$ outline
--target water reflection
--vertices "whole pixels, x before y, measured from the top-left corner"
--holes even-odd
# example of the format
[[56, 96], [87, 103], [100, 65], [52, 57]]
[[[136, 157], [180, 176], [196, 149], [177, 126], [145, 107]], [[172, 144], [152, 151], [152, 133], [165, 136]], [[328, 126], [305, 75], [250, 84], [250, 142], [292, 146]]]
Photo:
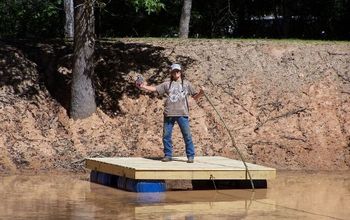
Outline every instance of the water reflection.
[[66, 175], [10, 176], [0, 177], [0, 219], [349, 219], [350, 213], [350, 173], [346, 172], [340, 173], [313, 173], [291, 172], [279, 172], [276, 180], [269, 181], [268, 189], [259, 189], [254, 192], [247, 190], [222, 190], [172, 191], [164, 193], [132, 193], [88, 182], [87, 179], [88, 175]]
[[161, 192], [162, 193], [137, 193], [137, 203], [140, 204], [144, 205], [146, 204], [161, 203], [165, 201], [165, 193]]
[[[133, 219], [195, 219], [204, 218], [211, 219], [207, 216], [214, 216], [218, 214], [222, 216], [232, 216], [233, 213], [236, 216], [246, 216], [249, 210], [268, 210], [272, 211], [274, 208], [274, 202], [266, 199], [266, 190], [261, 190], [255, 193], [249, 190], [232, 190], [216, 191], [212, 190], [208, 191], [172, 191], [164, 193], [130, 193], [115, 189], [118, 193], [118, 195], [114, 195], [114, 198], [119, 201], [124, 201], [123, 209], [119, 211], [129, 212]], [[101, 187], [96, 184], [91, 184], [91, 193], [86, 197], [87, 201], [91, 201], [98, 207], [102, 209], [106, 208], [106, 201], [109, 196], [106, 191], [101, 191]], [[268, 202], [272, 205], [268, 207], [262, 207], [263, 205], [254, 202], [255, 200]], [[127, 198], [126, 195], [131, 195], [136, 196], [133, 198]]]

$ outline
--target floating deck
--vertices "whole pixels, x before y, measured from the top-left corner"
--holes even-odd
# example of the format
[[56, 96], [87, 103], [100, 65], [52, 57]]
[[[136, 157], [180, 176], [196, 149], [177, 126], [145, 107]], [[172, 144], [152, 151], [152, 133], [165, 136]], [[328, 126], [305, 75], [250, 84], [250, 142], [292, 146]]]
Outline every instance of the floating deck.
[[[86, 158], [86, 167], [92, 170], [124, 177], [137, 180], [207, 180], [211, 179], [220, 180], [244, 180], [249, 178], [244, 165], [242, 161], [235, 160], [218, 156], [197, 156], [194, 163], [186, 163], [187, 158], [183, 157], [174, 157], [172, 162], [163, 162], [158, 159], [151, 158], [131, 157], [95, 158]], [[276, 176], [276, 169], [249, 163], [246, 163], [250, 172], [252, 179], [257, 180], [261, 180], [274, 179]]]

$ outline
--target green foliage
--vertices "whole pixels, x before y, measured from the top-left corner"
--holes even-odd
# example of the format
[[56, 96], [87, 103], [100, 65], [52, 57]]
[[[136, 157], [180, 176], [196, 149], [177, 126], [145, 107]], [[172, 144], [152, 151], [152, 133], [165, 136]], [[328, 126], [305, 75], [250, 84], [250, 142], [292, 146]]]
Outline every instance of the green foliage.
[[149, 13], [147, 14], [151, 14], [153, 12], [159, 12], [160, 10], [165, 8], [164, 2], [163, 4], [161, 1], [162, 0], [131, 0], [133, 4], [135, 7], [136, 11], [137, 11], [144, 8]]
[[0, 0], [0, 37], [38, 37], [42, 36], [43, 37], [47, 36], [52, 37], [60, 35], [63, 33], [63, 0]]
[[[334, 39], [350, 40], [350, 30], [347, 25], [350, 18], [350, 0], [273, 0], [193, 0], [190, 27], [190, 37], [201, 37], [272, 38]], [[89, 0], [95, 3], [96, 31], [100, 37], [134, 37], [173, 37], [177, 36], [179, 22], [183, 0]], [[0, 37], [39, 37], [46, 38], [63, 36], [65, 16], [63, 8], [63, 0], [0, 0]]]

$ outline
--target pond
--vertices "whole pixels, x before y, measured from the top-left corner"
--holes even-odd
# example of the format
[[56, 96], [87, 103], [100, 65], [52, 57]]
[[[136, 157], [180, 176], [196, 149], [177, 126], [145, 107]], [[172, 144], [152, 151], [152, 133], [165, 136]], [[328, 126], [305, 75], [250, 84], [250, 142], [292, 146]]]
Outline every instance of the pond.
[[278, 171], [276, 179], [268, 181], [268, 189], [256, 189], [254, 193], [248, 189], [212, 190], [178, 190], [161, 193], [134, 193], [88, 182], [89, 174], [48, 174], [0, 176], [0, 219], [167, 219], [276, 219], [350, 219], [350, 171], [328, 172], [282, 171]]

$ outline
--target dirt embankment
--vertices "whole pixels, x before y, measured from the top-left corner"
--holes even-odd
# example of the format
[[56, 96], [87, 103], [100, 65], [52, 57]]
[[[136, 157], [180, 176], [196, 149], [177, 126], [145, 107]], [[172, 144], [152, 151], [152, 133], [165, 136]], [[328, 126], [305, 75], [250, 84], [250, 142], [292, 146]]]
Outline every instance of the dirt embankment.
[[[96, 56], [96, 73], [94, 79], [97, 95], [98, 111], [88, 119], [73, 121], [67, 115], [69, 99], [69, 86], [71, 75], [71, 47], [64, 45], [42, 44], [31, 50], [2, 44], [0, 48], [0, 172], [7, 173], [22, 171], [59, 170], [81, 170], [83, 166], [83, 158], [99, 156], [162, 156], [162, 100], [154, 95], [139, 91], [134, 86], [133, 79], [139, 72], [152, 83], [157, 84], [167, 78], [167, 66], [173, 62], [180, 62], [185, 66], [187, 78], [196, 86], [203, 85], [235, 136], [237, 144], [247, 161], [283, 169], [315, 169], [330, 170], [350, 168], [350, 43], [214, 40], [156, 40], [125, 39], [117, 43], [102, 43], [97, 45]], [[230, 140], [214, 111], [204, 98], [198, 104], [190, 100], [191, 125], [197, 155], [219, 155], [238, 159], [238, 155], [231, 147]], [[184, 156], [184, 144], [177, 126], [174, 132], [174, 151], [176, 156]]]

